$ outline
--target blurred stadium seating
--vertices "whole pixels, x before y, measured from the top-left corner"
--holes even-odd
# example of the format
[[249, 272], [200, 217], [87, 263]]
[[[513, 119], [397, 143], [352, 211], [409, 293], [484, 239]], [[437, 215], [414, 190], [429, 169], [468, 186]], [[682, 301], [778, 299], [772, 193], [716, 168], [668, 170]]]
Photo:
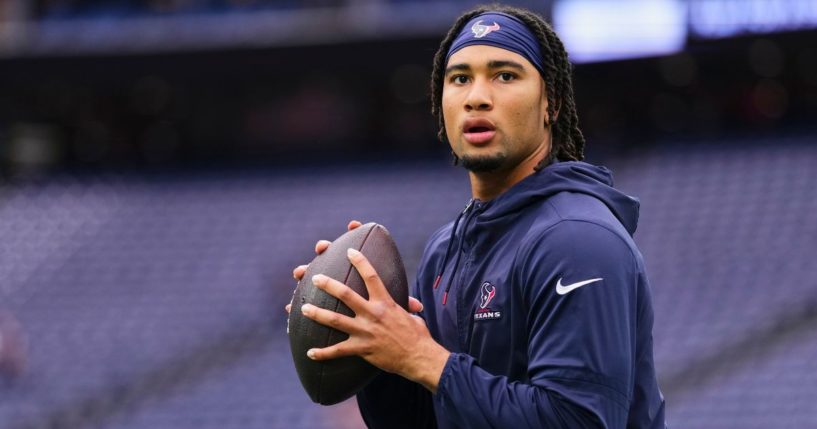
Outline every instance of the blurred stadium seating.
[[[432, 54], [453, 16], [476, 2], [413, 0], [143, 0], [0, 0], [0, 371], [0, 428], [249, 428], [358, 428], [362, 425], [353, 400], [330, 408], [312, 404], [299, 385], [290, 357], [283, 308], [294, 286], [290, 269], [312, 258], [312, 242], [340, 234], [349, 219], [380, 221], [393, 232], [412, 278], [427, 236], [456, 215], [469, 196], [465, 173], [447, 164], [446, 151], [435, 139], [436, 125], [428, 113], [427, 82]], [[636, 235], [651, 277], [656, 315], [655, 352], [672, 428], [809, 428], [817, 425], [817, 271], [811, 254], [817, 250], [817, 45], [807, 2], [791, 1], [787, 13], [802, 10], [801, 19], [772, 28], [737, 16], [692, 24], [681, 51], [654, 56], [633, 51], [627, 61], [586, 62], [576, 66], [576, 96], [590, 161], [611, 165], [619, 188], [642, 199], [642, 220]], [[689, 0], [689, 8], [720, 10], [730, 1]], [[555, 2], [516, 1], [550, 15]], [[752, 1], [773, 8], [780, 1]], [[631, 7], [642, 0], [618, 1]]]
[[[329, 409], [311, 405], [299, 385], [290, 359], [282, 309], [292, 291], [291, 267], [310, 258], [310, 242], [339, 234], [348, 218], [380, 221], [390, 227], [412, 273], [427, 235], [455, 214], [469, 195], [463, 174], [440, 161], [400, 165], [291, 169], [277, 172], [57, 177], [41, 183], [6, 188], [3, 195], [0, 275], [4, 280], [5, 304], [26, 326], [31, 348], [29, 374], [4, 386], [0, 408], [2, 427], [99, 427], [300, 428], [335, 427], [339, 419], [356, 421], [352, 402]], [[817, 271], [810, 258], [815, 248], [817, 199], [809, 198], [817, 181], [817, 150], [808, 138], [779, 141], [747, 141], [741, 149], [714, 144], [670, 147], [643, 155], [611, 160], [621, 188], [643, 198], [643, 218], [636, 237], [645, 255], [654, 288], [656, 356], [674, 427], [811, 427], [817, 416], [804, 398], [817, 398], [814, 331], [817, 326]]]

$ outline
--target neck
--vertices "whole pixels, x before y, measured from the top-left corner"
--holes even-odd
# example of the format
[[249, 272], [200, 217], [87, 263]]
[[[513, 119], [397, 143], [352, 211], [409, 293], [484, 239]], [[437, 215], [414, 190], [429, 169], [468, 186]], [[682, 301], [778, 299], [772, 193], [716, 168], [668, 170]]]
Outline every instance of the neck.
[[549, 155], [549, 145], [543, 144], [521, 162], [517, 164], [509, 170], [502, 170], [487, 172], [469, 172], [470, 179], [473, 198], [483, 201], [489, 201], [495, 198], [509, 189], [517, 183], [521, 181], [534, 172], [536, 167], [540, 161]]

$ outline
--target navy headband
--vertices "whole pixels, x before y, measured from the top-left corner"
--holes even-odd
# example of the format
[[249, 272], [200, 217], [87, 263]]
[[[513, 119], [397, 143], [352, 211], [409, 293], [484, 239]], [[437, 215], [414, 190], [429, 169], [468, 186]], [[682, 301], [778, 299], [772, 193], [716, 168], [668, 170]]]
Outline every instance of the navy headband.
[[540, 45], [538, 40], [524, 23], [514, 16], [499, 12], [486, 12], [475, 17], [468, 22], [453, 42], [446, 56], [446, 64], [454, 53], [465, 47], [472, 45], [488, 45], [504, 49], [521, 55], [537, 68], [541, 75], [545, 76]]

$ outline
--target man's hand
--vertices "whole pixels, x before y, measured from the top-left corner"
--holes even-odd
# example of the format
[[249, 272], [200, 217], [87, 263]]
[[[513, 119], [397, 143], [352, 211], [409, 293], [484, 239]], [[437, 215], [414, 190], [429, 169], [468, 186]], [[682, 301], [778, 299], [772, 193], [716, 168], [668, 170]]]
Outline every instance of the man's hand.
[[[293, 271], [293, 277], [296, 281], [300, 281], [303, 277], [309, 265], [305, 264], [296, 267]], [[331, 242], [327, 240], [319, 240], [315, 246], [315, 253], [318, 255], [322, 254], [326, 249], [330, 246]], [[353, 220], [347, 224], [347, 230], [350, 231], [359, 227], [363, 224], [359, 221]], [[290, 313], [291, 309], [291, 302], [285, 306], [286, 313]]]
[[[409, 296], [409, 312], [416, 313], [422, 311], [423, 307], [419, 300]], [[293, 271], [293, 277], [296, 281], [300, 281], [303, 277], [307, 269], [308, 265], [298, 265]], [[315, 246], [315, 253], [319, 255], [323, 253], [331, 244], [331, 242], [327, 240], [319, 240]], [[359, 221], [353, 220], [347, 224], [347, 230], [350, 231], [359, 227], [363, 224]], [[291, 302], [285, 305], [286, 312], [289, 313], [291, 309]]]
[[[388, 372], [395, 373], [423, 385], [432, 392], [436, 392], [439, 380], [450, 353], [432, 338], [423, 320], [405, 310], [393, 300], [372, 266], [361, 252], [349, 248], [348, 257], [366, 283], [369, 296], [367, 300], [342, 283], [323, 275], [315, 275], [312, 280], [316, 286], [342, 301], [355, 313], [355, 317], [350, 317], [308, 304], [302, 307], [303, 314], [312, 320], [349, 334], [349, 339], [325, 348], [308, 350], [310, 359], [323, 360], [353, 355], [358, 355], [374, 365]], [[420, 311], [423, 307], [415, 298], [409, 298], [409, 311]]]

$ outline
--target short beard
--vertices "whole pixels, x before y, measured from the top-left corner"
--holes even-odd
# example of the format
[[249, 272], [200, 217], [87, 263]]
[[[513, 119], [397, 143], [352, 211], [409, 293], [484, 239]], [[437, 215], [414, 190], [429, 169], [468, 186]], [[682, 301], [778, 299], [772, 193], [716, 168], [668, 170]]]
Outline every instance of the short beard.
[[475, 173], [483, 173], [497, 171], [503, 166], [507, 158], [506, 154], [500, 153], [492, 156], [470, 157], [462, 157], [461, 162], [463, 167], [468, 170]]

